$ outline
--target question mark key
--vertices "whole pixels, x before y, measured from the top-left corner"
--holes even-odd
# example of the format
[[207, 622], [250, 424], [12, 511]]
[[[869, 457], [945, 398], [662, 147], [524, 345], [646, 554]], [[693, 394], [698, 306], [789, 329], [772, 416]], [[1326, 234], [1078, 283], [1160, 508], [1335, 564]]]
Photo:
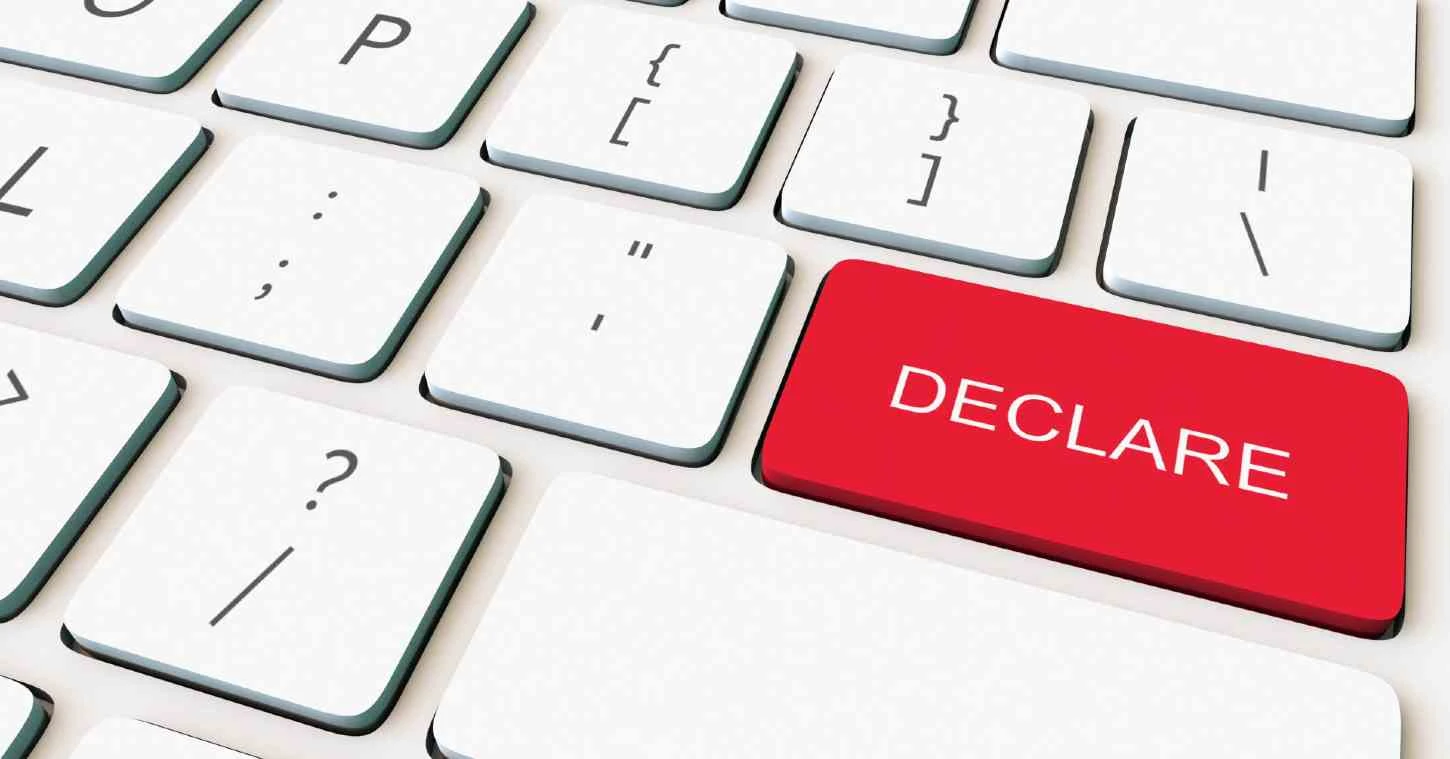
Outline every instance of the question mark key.
[[[461, 576], [505, 485], [504, 463], [494, 452], [476, 444], [263, 390], [233, 387], [216, 399], [77, 593], [64, 618], [77, 647], [134, 668], [339, 731], [362, 733], [376, 728], [405, 684], [394, 675], [411, 670], [420, 654], [415, 633], [432, 626], [443, 611], [434, 600], [448, 595]], [[298, 629], [298, 620], [306, 620], [306, 634], [278, 634]]]

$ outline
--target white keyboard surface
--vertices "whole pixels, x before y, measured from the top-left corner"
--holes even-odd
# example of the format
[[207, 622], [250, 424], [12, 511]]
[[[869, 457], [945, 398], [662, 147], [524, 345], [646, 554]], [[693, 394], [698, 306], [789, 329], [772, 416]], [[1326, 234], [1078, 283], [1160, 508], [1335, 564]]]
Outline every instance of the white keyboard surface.
[[564, 475], [547, 492], [444, 698], [434, 725], [434, 737], [448, 758], [538, 755], [625, 759], [636, 756], [769, 757], [911, 756], [916, 757], [1030, 756], [1045, 759], [1103, 756], [1137, 759], [1189, 755], [1210, 745], [1218, 756], [1268, 755], [1288, 759], [1391, 757], [1399, 752], [1399, 709], [1391, 688], [1361, 673], [880, 548], [597, 476]]
[[[1173, 14], [1164, 3], [1012, 0], [901, 3], [909, 18], [876, 3], [785, 0], [489, 0], [452, 19], [429, 3], [348, 4], [337, 29], [293, 0], [23, 0], [0, 12], [0, 64], [0, 127], [0, 293], [0, 388], [0, 613], [0, 754], [44, 723], [32, 687], [56, 705], [29, 759], [426, 758], [431, 734], [443, 756], [701, 756], [1249, 756], [1437, 759], [1450, 754], [1450, 480], [1450, 268], [1441, 209], [1450, 190], [1450, 1], [1240, 0]], [[1372, 641], [788, 495], [762, 486], [753, 470], [758, 445], [823, 277], [848, 258], [873, 261], [1385, 370], [1408, 388], [1411, 423], [1406, 614], [1397, 635]], [[1159, 143], [1133, 140], [1118, 190], [1125, 138], [1134, 120]], [[979, 215], [937, 212], [946, 203], [1002, 205]], [[594, 276], [546, 287], [572, 265]], [[883, 640], [898, 642], [884, 660], [862, 655]], [[469, 562], [466, 548], [498, 502]], [[317, 33], [283, 28], [294, 13]]]

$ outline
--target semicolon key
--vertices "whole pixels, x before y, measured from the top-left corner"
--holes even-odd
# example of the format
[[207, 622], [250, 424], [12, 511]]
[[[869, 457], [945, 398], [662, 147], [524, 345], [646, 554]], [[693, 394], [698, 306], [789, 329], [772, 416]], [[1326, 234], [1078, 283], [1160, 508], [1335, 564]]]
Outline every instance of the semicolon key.
[[348, 381], [370, 381], [384, 370], [484, 212], [487, 199], [475, 181], [461, 175], [281, 137], [255, 136], [236, 145], [120, 287], [115, 304], [124, 322], [133, 327]]

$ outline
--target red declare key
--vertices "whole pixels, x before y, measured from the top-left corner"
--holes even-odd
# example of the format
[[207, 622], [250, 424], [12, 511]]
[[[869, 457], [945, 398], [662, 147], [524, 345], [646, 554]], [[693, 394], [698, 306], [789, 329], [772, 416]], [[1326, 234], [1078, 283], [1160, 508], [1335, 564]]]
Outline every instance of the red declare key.
[[763, 439], [759, 462], [765, 482], [773, 488], [1365, 637], [1382, 636], [1394, 625], [1404, 602], [1408, 404], [1402, 383], [1380, 371], [881, 265], [846, 261], [828, 274]]

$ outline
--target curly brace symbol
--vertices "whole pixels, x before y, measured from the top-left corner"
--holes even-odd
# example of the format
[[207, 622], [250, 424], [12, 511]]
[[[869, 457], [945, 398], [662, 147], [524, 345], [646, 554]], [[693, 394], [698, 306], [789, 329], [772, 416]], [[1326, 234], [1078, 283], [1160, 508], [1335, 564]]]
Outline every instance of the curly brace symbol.
[[647, 84], [652, 87], [661, 87], [660, 83], [656, 81], [661, 65], [669, 54], [671, 50], [680, 49], [681, 45], [674, 43], [666, 44], [658, 56], [650, 62], [651, 72], [647, 79]]
[[956, 114], [958, 103], [958, 99], [953, 95], [944, 93], [942, 96], [948, 103], [947, 115], [939, 134], [929, 138], [931, 141], [940, 142], [945, 140], [948, 136], [952, 126], [959, 122], [960, 118]]

